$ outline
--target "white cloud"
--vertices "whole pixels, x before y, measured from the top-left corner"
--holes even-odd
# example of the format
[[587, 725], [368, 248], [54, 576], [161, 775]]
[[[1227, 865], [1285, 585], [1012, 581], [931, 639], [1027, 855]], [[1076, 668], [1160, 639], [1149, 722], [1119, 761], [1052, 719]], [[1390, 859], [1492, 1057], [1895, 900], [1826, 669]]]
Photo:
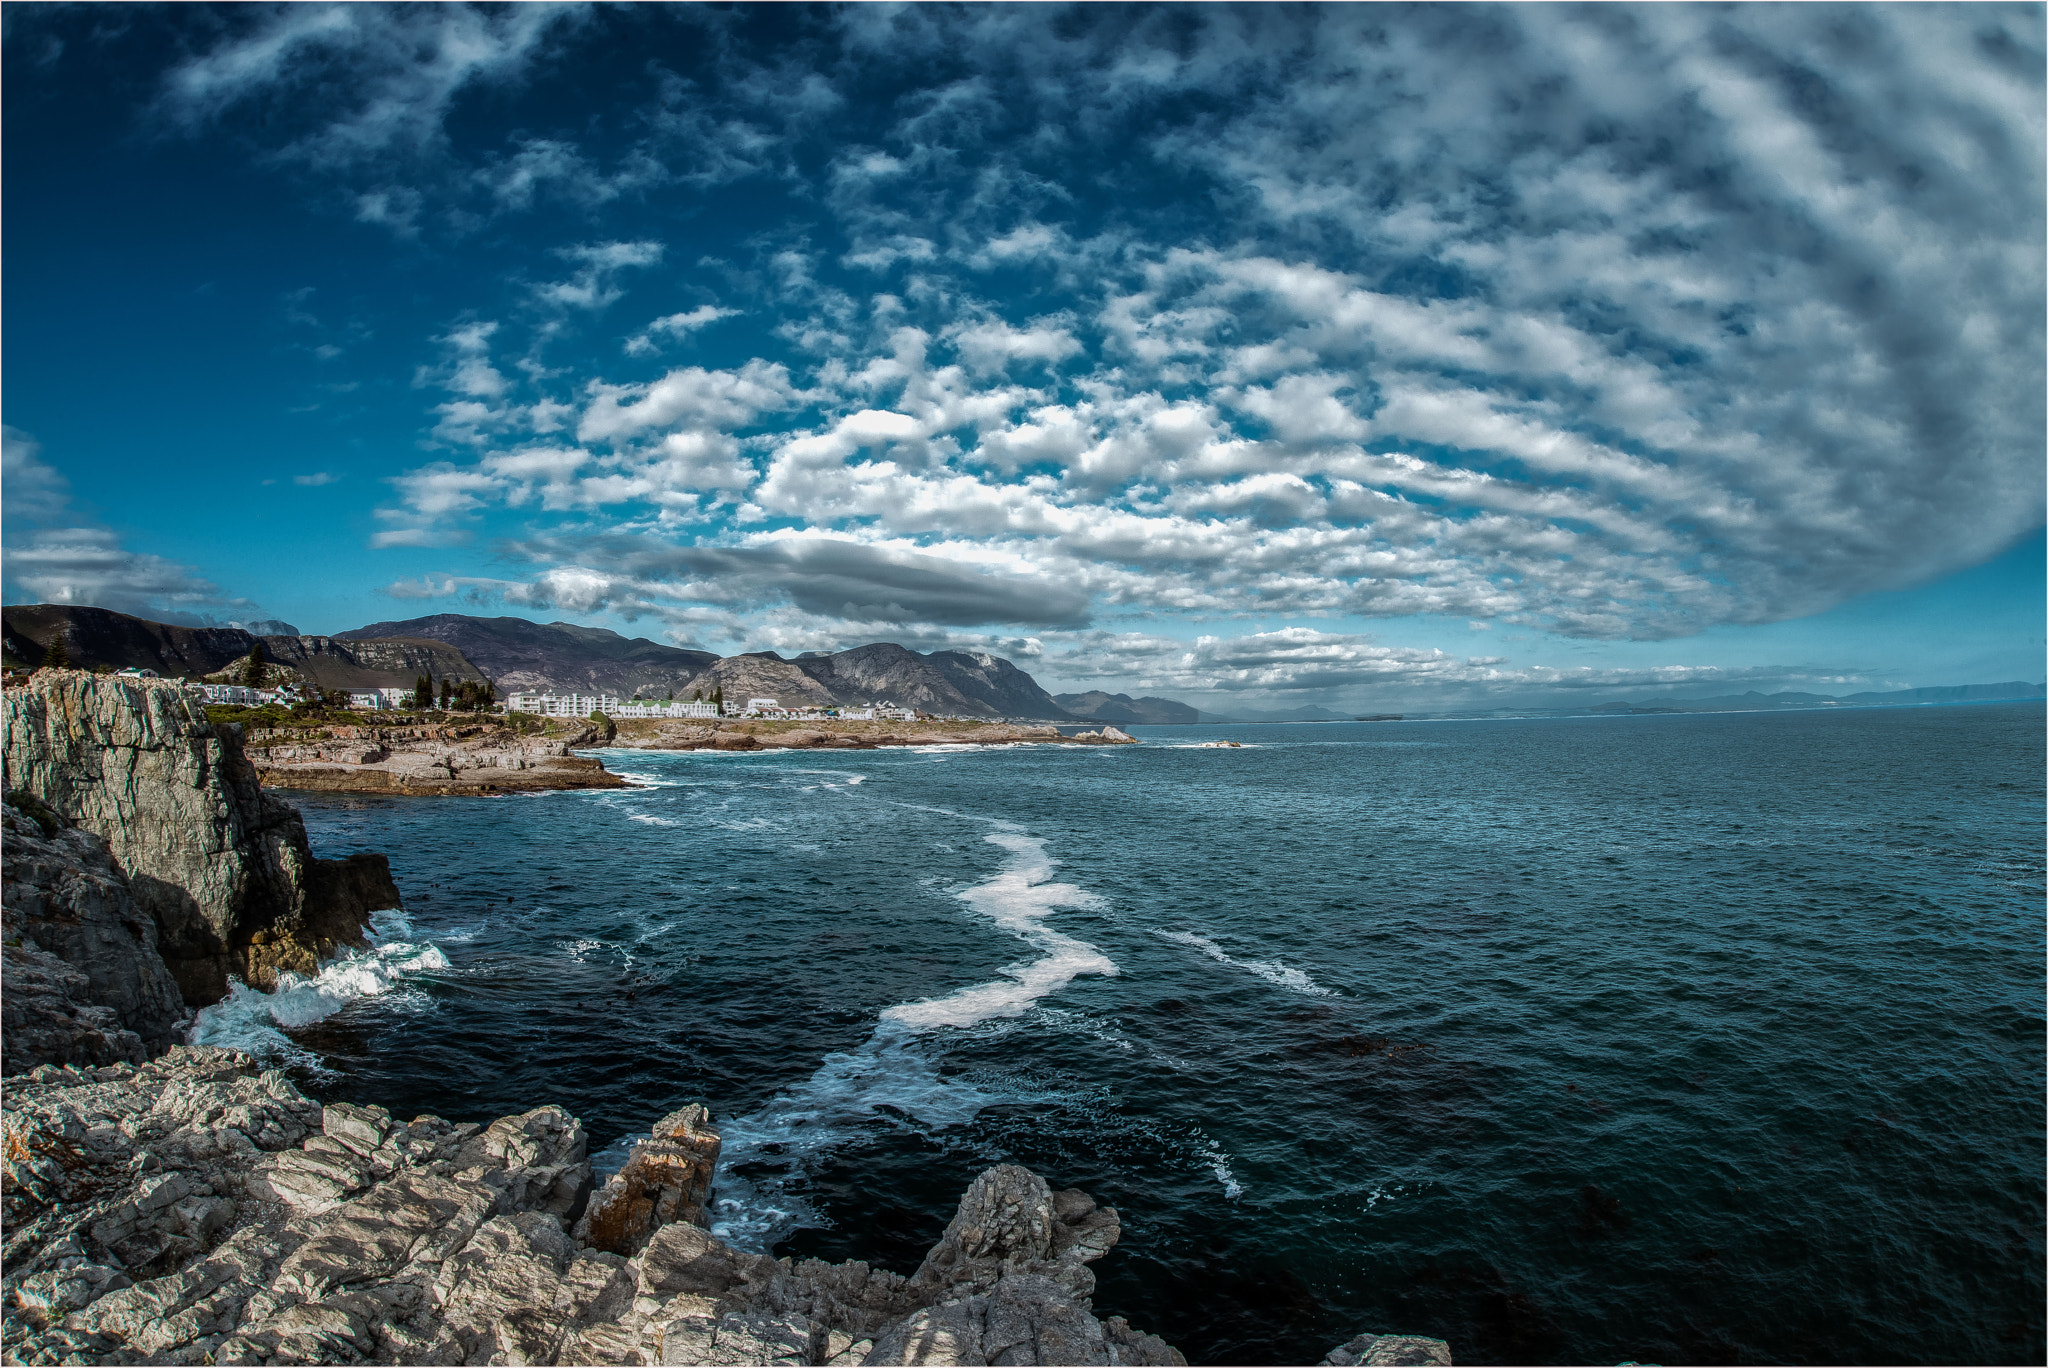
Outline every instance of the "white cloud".
[[624, 350], [631, 356], [651, 355], [659, 348], [654, 338], [662, 336], [680, 339], [725, 318], [739, 316], [740, 310], [704, 305], [691, 310], [672, 314], [654, 320], [624, 343]]
[[7, 426], [0, 444], [4, 459], [5, 546], [0, 551], [8, 600], [101, 607], [160, 620], [199, 622], [210, 620], [199, 610], [253, 607], [248, 599], [229, 596], [191, 568], [157, 555], [128, 550], [114, 530], [86, 522], [70, 505], [68, 480], [41, 457], [40, 445], [26, 433]]

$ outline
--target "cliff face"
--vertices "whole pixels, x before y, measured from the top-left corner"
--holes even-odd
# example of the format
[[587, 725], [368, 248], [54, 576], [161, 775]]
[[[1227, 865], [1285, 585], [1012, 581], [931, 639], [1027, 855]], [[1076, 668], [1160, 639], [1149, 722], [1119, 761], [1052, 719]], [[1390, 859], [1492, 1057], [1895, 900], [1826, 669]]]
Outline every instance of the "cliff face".
[[277, 636], [262, 638], [268, 660], [296, 669], [306, 680], [323, 689], [394, 687], [411, 688], [418, 676], [426, 675], [437, 682], [443, 678], [474, 682], [484, 679], [483, 673], [457, 649], [443, 642], [419, 639], [382, 639], [344, 642], [327, 636]]
[[30, 817], [10, 805], [0, 809], [4, 830], [4, 889], [0, 896], [5, 931], [4, 980], [0, 990], [0, 1060], [9, 1074], [43, 1065], [137, 1063], [170, 1047], [186, 1006], [159, 952], [156, 925], [135, 903], [104, 842], [86, 832], [63, 827], [47, 811]]
[[8, 606], [0, 614], [4, 619], [5, 654], [10, 665], [38, 666], [52, 637], [63, 635], [73, 664], [80, 667], [147, 668], [167, 676], [204, 675], [224, 668], [240, 657], [246, 656], [256, 638], [243, 630], [230, 628], [195, 628], [158, 623], [103, 609], [65, 605]]
[[68, 671], [40, 671], [28, 684], [5, 691], [4, 788], [26, 792], [63, 818], [103, 840], [140, 906], [158, 926], [161, 953], [188, 1004], [203, 1005], [225, 996], [230, 973], [267, 990], [283, 968], [309, 974], [341, 945], [359, 945], [371, 911], [400, 902], [382, 856], [357, 856], [348, 861], [315, 861], [296, 809], [262, 790], [235, 728], [212, 726], [175, 685]]

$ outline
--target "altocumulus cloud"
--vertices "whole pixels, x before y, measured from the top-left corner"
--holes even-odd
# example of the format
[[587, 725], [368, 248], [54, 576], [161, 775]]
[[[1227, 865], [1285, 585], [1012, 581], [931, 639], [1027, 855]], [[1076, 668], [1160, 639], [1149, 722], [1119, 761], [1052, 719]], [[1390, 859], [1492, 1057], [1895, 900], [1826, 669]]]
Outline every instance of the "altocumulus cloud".
[[[283, 152], [321, 162], [367, 197], [428, 146], [442, 169], [410, 183], [474, 216], [524, 214], [548, 181], [603, 226], [534, 253], [572, 276], [483, 298], [439, 339], [421, 380], [446, 392], [427, 418], [444, 454], [397, 480], [382, 543], [435, 546], [485, 528], [519, 575], [435, 575], [404, 588], [616, 609], [828, 638], [868, 628], [1033, 630], [1105, 664], [1166, 659], [1157, 623], [1452, 616], [1583, 637], [1656, 639], [1797, 616], [1984, 560], [2040, 524], [2044, 510], [2042, 12], [2039, 7], [1656, 7], [1080, 9], [853, 8], [795, 17], [768, 40], [708, 12], [638, 16], [639, 32], [720, 29], [719, 59], [651, 86], [633, 117], [580, 143], [458, 146], [439, 122], [458, 92], [618, 39], [613, 18], [499, 11], [271, 11], [172, 73], [163, 98], [193, 121], [291, 98], [317, 59], [359, 74], [360, 99], [300, 117]], [[1391, 669], [1477, 678], [1496, 666], [1301, 629], [1307, 636], [1205, 636], [1164, 679], [1343, 683]], [[787, 222], [698, 260], [623, 206], [695, 205], [739, 182], [788, 200]], [[632, 279], [679, 272], [701, 302], [683, 311], [634, 310]], [[591, 345], [537, 364], [574, 324]], [[507, 155], [527, 157], [525, 190], [506, 193]]]

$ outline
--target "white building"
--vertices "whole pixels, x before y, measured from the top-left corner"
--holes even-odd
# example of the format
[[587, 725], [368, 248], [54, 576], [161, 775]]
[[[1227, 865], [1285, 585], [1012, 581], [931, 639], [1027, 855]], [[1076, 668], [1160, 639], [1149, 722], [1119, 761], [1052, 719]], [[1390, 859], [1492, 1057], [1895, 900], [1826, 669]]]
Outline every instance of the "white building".
[[747, 700], [745, 711], [751, 713], [780, 711], [778, 699], [770, 698], [751, 698]]
[[641, 702], [621, 703], [611, 715], [618, 718], [715, 718], [720, 716], [717, 705], [706, 702]]
[[621, 706], [621, 700], [616, 695], [592, 695], [541, 693], [524, 692], [511, 695], [506, 703], [509, 710], [550, 717], [588, 717], [591, 712], [600, 711], [613, 716]]
[[199, 695], [202, 702], [209, 705], [257, 706], [270, 700], [274, 695], [241, 685], [225, 684], [189, 683], [184, 687]]

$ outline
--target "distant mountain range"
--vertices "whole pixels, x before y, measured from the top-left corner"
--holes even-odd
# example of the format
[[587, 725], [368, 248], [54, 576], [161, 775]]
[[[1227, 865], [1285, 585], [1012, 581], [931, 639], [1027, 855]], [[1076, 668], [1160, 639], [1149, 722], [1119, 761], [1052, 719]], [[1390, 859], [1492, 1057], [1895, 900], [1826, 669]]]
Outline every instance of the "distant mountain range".
[[2048, 686], [2015, 681], [1994, 684], [1926, 687], [1899, 691], [1865, 692], [1839, 696], [1787, 691], [1767, 695], [1759, 692], [1692, 698], [1663, 698], [1595, 705], [1590, 711], [1624, 713], [1748, 711], [1833, 706], [1893, 706], [1917, 704], [2038, 699], [2048, 697]]
[[697, 678], [720, 659], [714, 653], [662, 645], [643, 638], [625, 638], [615, 632], [565, 623], [538, 624], [516, 617], [483, 618], [454, 614], [440, 614], [399, 622], [381, 622], [336, 634], [344, 642], [377, 638], [423, 638], [439, 641], [455, 648], [505, 692], [533, 690], [629, 696], [650, 692], [658, 697]]
[[1088, 720], [1124, 724], [1157, 725], [1191, 725], [1201, 720], [1201, 714], [1191, 706], [1163, 698], [1149, 697], [1134, 699], [1125, 694], [1109, 694], [1099, 690], [1083, 693], [1055, 694], [1054, 701], [1071, 716]]
[[319, 688], [411, 687], [418, 676], [476, 681], [485, 678], [462, 652], [440, 641], [404, 637], [346, 642], [326, 636], [258, 635], [239, 628], [196, 628], [154, 622], [100, 608], [64, 605], [6, 606], [1, 612], [5, 664], [9, 669], [40, 665], [50, 640], [62, 630], [70, 660], [77, 667], [144, 668], [168, 678], [201, 677], [229, 668], [261, 641], [267, 660], [293, 668]]
[[978, 651], [914, 652], [898, 644], [878, 643], [830, 654], [809, 652], [790, 661], [771, 651], [724, 657], [566, 623], [538, 624], [516, 617], [482, 618], [448, 614], [370, 625], [330, 637], [255, 635], [237, 628], [192, 628], [152, 622], [98, 608], [40, 605], [5, 608], [5, 657], [10, 668], [38, 665], [52, 637], [62, 630], [74, 666], [144, 667], [167, 677], [199, 677], [227, 668], [261, 642], [268, 660], [295, 668], [321, 688], [411, 686], [416, 676], [493, 681], [502, 693], [531, 690], [680, 699], [721, 689], [730, 703], [766, 696], [785, 706], [847, 706], [881, 701], [942, 715], [1076, 722], [1032, 677], [1004, 658]]

